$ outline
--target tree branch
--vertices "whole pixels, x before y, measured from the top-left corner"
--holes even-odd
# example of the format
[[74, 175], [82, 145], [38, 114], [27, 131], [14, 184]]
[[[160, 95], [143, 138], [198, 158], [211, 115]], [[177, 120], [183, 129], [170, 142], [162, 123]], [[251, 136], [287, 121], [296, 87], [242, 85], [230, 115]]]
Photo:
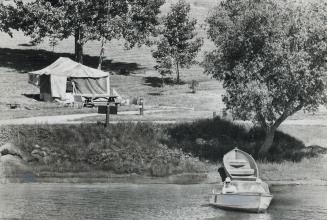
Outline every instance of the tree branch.
[[292, 111], [291, 115], [295, 113], [303, 108], [303, 103], [302, 102]]
[[258, 114], [258, 119], [263, 129], [264, 128], [266, 131], [268, 127], [268, 126], [264, 117], [261, 112], [262, 111], [258, 111], [257, 116]]
[[296, 112], [302, 109], [303, 105], [302, 101], [298, 106], [291, 111], [290, 112], [289, 107], [287, 107], [283, 114], [282, 114], [280, 118], [277, 119], [273, 126], [275, 129], [279, 127], [282, 122], [285, 121], [288, 116], [292, 115]]

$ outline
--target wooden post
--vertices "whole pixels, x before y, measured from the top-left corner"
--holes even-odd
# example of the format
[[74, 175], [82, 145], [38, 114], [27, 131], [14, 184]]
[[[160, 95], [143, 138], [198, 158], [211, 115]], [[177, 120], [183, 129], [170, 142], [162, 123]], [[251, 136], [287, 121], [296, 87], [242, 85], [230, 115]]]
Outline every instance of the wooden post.
[[141, 108], [141, 115], [144, 115], [144, 105], [142, 101]]
[[215, 110], [213, 113], [213, 118], [215, 119], [217, 116]]
[[106, 122], [105, 127], [108, 128], [109, 127], [109, 123], [110, 111], [110, 105], [108, 101], [107, 105], [106, 114]]
[[140, 115], [143, 115], [144, 113], [144, 102], [143, 98], [140, 98], [140, 104], [139, 102], [140, 106]]

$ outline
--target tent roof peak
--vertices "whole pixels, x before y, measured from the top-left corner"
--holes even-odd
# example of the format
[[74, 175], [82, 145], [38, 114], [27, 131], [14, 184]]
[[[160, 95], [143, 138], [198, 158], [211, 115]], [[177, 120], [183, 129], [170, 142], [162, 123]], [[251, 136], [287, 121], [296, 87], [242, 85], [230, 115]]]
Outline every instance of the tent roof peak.
[[52, 75], [65, 77], [80, 78], [97, 78], [108, 77], [109, 73], [103, 71], [98, 69], [92, 68], [76, 62], [67, 57], [59, 57], [57, 60], [48, 66], [40, 70], [36, 71], [29, 72], [30, 74], [41, 75]]

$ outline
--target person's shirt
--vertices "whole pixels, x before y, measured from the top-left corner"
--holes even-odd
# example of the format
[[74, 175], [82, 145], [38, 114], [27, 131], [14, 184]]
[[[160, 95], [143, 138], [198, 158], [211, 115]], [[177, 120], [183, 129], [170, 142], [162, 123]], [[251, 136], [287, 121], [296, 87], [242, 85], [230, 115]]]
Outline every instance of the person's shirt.
[[224, 183], [224, 185], [222, 191], [223, 194], [230, 193], [236, 193], [237, 190], [235, 186], [230, 183]]

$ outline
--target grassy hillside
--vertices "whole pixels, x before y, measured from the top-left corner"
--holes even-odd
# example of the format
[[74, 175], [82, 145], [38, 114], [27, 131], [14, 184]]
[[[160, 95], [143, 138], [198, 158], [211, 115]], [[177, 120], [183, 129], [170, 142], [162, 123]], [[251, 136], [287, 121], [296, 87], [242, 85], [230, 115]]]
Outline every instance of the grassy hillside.
[[[190, 69], [185, 69], [181, 71], [181, 78], [185, 84], [179, 85], [174, 85], [167, 79], [165, 88], [160, 88], [161, 80], [159, 75], [153, 68], [155, 63], [151, 55], [152, 49], [144, 46], [140, 48], [135, 48], [131, 50], [125, 50], [123, 46], [124, 42], [115, 40], [106, 45], [106, 59], [103, 66], [104, 71], [109, 71], [112, 73], [111, 82], [113, 87], [123, 96], [127, 98], [142, 96], [145, 98], [146, 105], [156, 106], [163, 105], [195, 108], [195, 110], [200, 110], [217, 111], [223, 107], [220, 96], [223, 91], [221, 87], [220, 83], [203, 74], [203, 69], [199, 66], [195, 66]], [[67, 114], [73, 111], [64, 109], [59, 110], [56, 105], [43, 103], [31, 98], [40, 92], [37, 88], [27, 83], [27, 76], [25, 73], [45, 67], [61, 56], [73, 57], [74, 47], [73, 37], [62, 41], [54, 48], [49, 47], [47, 38], [39, 45], [33, 46], [29, 44], [30, 39], [19, 32], [14, 32], [14, 37], [10, 38], [7, 34], [0, 33], [0, 93], [7, 95], [0, 98], [0, 109], [4, 112], [0, 117], [4, 119], [18, 117], [38, 115]], [[213, 5], [217, 5], [217, 1], [210, 0], [200, 1], [190, 0], [191, 6], [191, 16], [199, 20], [198, 29], [199, 35], [205, 37], [205, 31], [201, 24], [203, 24], [205, 16]], [[100, 44], [96, 41], [91, 41], [86, 44], [84, 49], [85, 57], [85, 64], [93, 67], [97, 66]], [[28, 111], [24, 109], [14, 112], [8, 110], [6, 103], [18, 103], [29, 108], [41, 109], [37, 111]], [[197, 94], [192, 94], [188, 84], [192, 80], [196, 80], [200, 82], [199, 88]], [[168, 0], [162, 8], [162, 14], [164, 14], [169, 10], [170, 4], [176, 2]], [[208, 50], [212, 46], [207, 39], [201, 53], [198, 59], [201, 60], [203, 51]]]

